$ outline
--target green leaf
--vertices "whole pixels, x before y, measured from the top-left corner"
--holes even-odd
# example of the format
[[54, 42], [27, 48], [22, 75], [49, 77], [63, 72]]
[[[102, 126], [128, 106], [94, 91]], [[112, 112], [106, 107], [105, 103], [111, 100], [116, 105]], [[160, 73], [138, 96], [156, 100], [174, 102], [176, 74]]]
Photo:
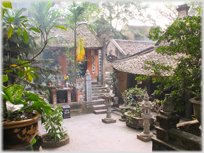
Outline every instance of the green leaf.
[[2, 5], [7, 8], [11, 8], [12, 10], [12, 3], [9, 1], [4, 1], [3, 0]]
[[5, 73], [3, 76], [3, 82], [7, 82], [8, 81], [8, 77]]
[[[19, 19], [27, 18], [26, 17], [26, 16], [20, 16]], [[24, 19], [24, 21], [25, 21], [25, 20]], [[27, 21], [28, 21], [28, 20], [27, 19]]]
[[30, 82], [31, 82], [33, 78], [31, 74], [28, 72], [26, 74], [26, 79]]
[[33, 146], [37, 141], [35, 137], [31, 142], [30, 144]]
[[[31, 95], [27, 97], [26, 96], [26, 101], [38, 101], [39, 99], [39, 97], [35, 95]], [[36, 102], [35, 105], [33, 106], [36, 106]], [[41, 106], [40, 104], [39, 106]], [[38, 106], [38, 105], [37, 104], [37, 106]]]
[[18, 99], [19, 97], [20, 99], [23, 93], [23, 86], [21, 86], [19, 85], [15, 84], [8, 88], [8, 89], [10, 92], [13, 98], [17, 98]]
[[33, 27], [29, 28], [29, 29], [39, 33], [41, 33], [41, 31], [39, 29]]
[[17, 34], [20, 35], [22, 31], [22, 29], [20, 28], [17, 29]]
[[13, 69], [9, 70], [4, 71], [6, 72], [13, 72]]
[[7, 33], [8, 39], [12, 36], [12, 35], [14, 32], [13, 28], [10, 26], [8, 29], [8, 35]]
[[28, 43], [29, 39], [29, 37], [27, 32], [24, 28], [23, 35], [24, 39], [25, 37], [25, 42]]
[[35, 76], [38, 82], [39, 78], [38, 75], [35, 73], [33, 73]]
[[57, 26], [53, 26], [61, 29], [68, 31], [67, 30], [64, 26], [56, 25]]
[[8, 9], [2, 8], [2, 17], [3, 19], [4, 15], [7, 10]]
[[18, 18], [19, 18], [19, 17], [22, 13], [23, 12], [27, 10], [26, 8], [21, 8], [21, 9], [16, 11], [15, 17]]

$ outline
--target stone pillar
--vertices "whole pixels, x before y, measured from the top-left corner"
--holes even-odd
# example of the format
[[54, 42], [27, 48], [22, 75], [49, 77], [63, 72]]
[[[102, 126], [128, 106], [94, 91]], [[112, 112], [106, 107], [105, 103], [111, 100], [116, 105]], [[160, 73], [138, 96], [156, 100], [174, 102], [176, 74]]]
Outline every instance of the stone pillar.
[[87, 71], [86, 69], [85, 80], [85, 99], [87, 103], [87, 106], [92, 106], [92, 85], [91, 76], [88, 69]]
[[98, 75], [99, 73], [98, 79], [98, 83], [99, 81], [102, 86], [102, 80], [103, 82], [102, 77], [103, 70], [102, 65], [103, 65], [102, 62], [102, 53], [101, 52], [103, 51], [99, 50], [98, 53], [98, 73], [99, 71]]
[[147, 93], [147, 90], [145, 96], [144, 94], [144, 99], [140, 106], [140, 107], [144, 108], [142, 110], [143, 113], [141, 115], [143, 119], [143, 132], [137, 135], [137, 138], [145, 142], [150, 141], [152, 136], [154, 135], [152, 134], [154, 133], [150, 132], [150, 119], [152, 116], [151, 111], [151, 107], [153, 107], [152, 103], [149, 101], [149, 97]]
[[105, 103], [107, 109], [107, 113], [106, 118], [102, 119], [102, 122], [107, 123], [114, 123], [117, 121], [111, 117], [111, 106], [113, 105], [112, 98], [116, 95], [114, 94], [110, 92], [111, 93], [105, 93], [104, 96], [106, 102]]

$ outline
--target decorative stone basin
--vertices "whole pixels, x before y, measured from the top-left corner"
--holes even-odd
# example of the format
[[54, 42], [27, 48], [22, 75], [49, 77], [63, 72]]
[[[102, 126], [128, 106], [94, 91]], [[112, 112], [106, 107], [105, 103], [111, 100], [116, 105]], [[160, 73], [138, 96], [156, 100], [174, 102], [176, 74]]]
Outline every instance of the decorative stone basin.
[[[135, 117], [128, 114], [128, 112], [125, 112], [124, 114], [126, 117], [126, 126], [133, 128], [138, 129], [142, 128], [143, 130], [143, 118], [141, 117]], [[150, 118], [150, 128], [151, 128], [155, 127], [153, 126], [154, 124], [154, 119], [152, 118]]]

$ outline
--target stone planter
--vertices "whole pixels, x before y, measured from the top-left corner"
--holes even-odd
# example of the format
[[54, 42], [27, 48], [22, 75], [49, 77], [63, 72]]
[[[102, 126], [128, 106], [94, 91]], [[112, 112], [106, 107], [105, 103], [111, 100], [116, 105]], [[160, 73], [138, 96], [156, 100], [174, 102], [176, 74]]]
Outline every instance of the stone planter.
[[65, 138], [56, 142], [53, 140], [46, 140], [45, 138], [46, 134], [43, 134], [42, 137], [43, 139], [42, 148], [55, 148], [60, 147], [64, 145], [68, 144], [70, 139], [69, 140], [69, 136], [68, 136]]
[[76, 101], [79, 102], [84, 102], [84, 92], [76, 92]]
[[[134, 117], [128, 114], [128, 112], [125, 112], [124, 114], [126, 117], [126, 126], [137, 129], [143, 128], [143, 118], [141, 117]], [[152, 118], [150, 118], [150, 128], [155, 127], [153, 126], [154, 122], [154, 119]]]
[[[121, 121], [125, 121], [126, 119], [126, 117], [124, 113], [128, 111], [130, 108], [131, 107], [127, 106], [120, 105], [119, 107], [121, 110], [121, 117], [119, 120]], [[125, 110], [125, 112], [122, 111], [123, 110]]]
[[193, 106], [194, 114], [197, 119], [198, 120], [200, 124], [202, 124], [201, 121], [201, 106], [202, 108], [201, 103], [201, 99], [197, 100], [196, 98], [192, 98], [188, 100], [193, 104]]
[[35, 136], [38, 130], [38, 119], [40, 118], [40, 114], [35, 114], [35, 117], [34, 117], [30, 119], [19, 121], [7, 122], [3, 122], [3, 149], [13, 149], [22, 147], [30, 144], [30, 143]]

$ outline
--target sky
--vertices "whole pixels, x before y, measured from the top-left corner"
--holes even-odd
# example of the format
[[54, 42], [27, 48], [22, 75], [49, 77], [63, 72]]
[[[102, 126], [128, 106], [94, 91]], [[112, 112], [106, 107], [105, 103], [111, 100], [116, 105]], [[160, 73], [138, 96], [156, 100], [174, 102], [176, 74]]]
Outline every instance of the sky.
[[[167, 1], [151, 1], [143, 0], [142, 3], [150, 4], [149, 7], [144, 14], [151, 14], [152, 16], [156, 21], [156, 25], [158, 25], [163, 28], [165, 28], [167, 23], [167, 25], [170, 24], [169, 20], [164, 18], [160, 18], [158, 17], [156, 12], [155, 9], [159, 7], [161, 8], [163, 7], [164, 9], [163, 4], [165, 2], [169, 2], [174, 4], [175, 5], [180, 5], [184, 4], [187, 0], [183, 1], [184, 0], [180, 0], [174, 1], [175, 0]], [[140, 25], [152, 26], [152, 24], [150, 23], [142, 23], [141, 21], [131, 20], [130, 20], [128, 24], [131, 25], [135, 25], [142, 26]], [[63, 1], [60, 6], [62, 7], [62, 9], [66, 11], [66, 5], [64, 5], [67, 1], [64, 3]], [[123, 25], [119, 25], [118, 23], [117, 29], [119, 30], [121, 29]], [[115, 27], [116, 23], [117, 22], [113, 20], [113, 27]], [[122, 0], [125, 1], [127, 0]], [[95, 0], [97, 1], [99, 0]]]
[[[147, 9], [145, 13], [150, 14], [151, 14], [152, 18], [156, 19], [156, 25], [158, 25], [163, 28], [167, 27], [165, 26], [171, 23], [168, 19], [163, 18], [159, 18], [157, 13], [156, 13], [155, 9], [159, 7], [163, 7], [163, 3], [166, 2], [171, 2], [175, 5], [181, 5], [185, 3], [187, 1], [183, 1], [177, 0], [179, 1], [152, 1], [154, 2], [150, 1], [143, 1], [145, 2], [143, 3], [150, 4], [148, 9]], [[136, 25], [140, 26], [144, 25], [148, 26], [152, 26], [152, 24], [150, 23], [142, 23], [141, 21], [131, 20], [129, 21], [129, 25]], [[119, 30], [123, 27], [121, 26], [119, 26], [118, 29]]]

